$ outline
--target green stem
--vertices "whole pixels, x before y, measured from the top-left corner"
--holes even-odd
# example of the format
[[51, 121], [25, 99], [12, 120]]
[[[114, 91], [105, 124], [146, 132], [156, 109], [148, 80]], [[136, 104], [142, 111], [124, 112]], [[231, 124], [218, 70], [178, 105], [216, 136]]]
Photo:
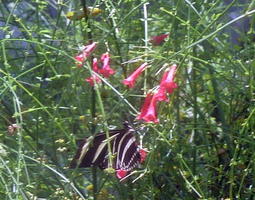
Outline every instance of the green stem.
[[[148, 48], [148, 18], [147, 5], [150, 3], [145, 3], [143, 4], [144, 18], [144, 35], [145, 49], [145, 53], [146, 57], [145, 58], [145, 62], [147, 62]], [[146, 93], [147, 83], [147, 78], [148, 70], [147, 68], [145, 69], [144, 78], [145, 76], [144, 81], [144, 93]]]
[[[117, 24], [114, 13], [109, 19], [110, 29], [112, 30], [111, 32], [113, 35], [114, 42], [116, 47], [119, 59], [120, 65], [122, 69], [123, 73], [123, 77], [126, 78], [127, 76], [127, 71], [123, 64], [123, 59], [121, 51], [121, 49], [120, 45], [118, 41], [120, 37], [119, 31], [117, 25]], [[110, 13], [112, 9], [116, 9], [113, 4], [112, 4], [110, 0], [109, 2], [111, 5], [108, 4], [108, 1], [104, 1], [105, 5], [109, 13]]]
[[[178, 159], [178, 161], [179, 159], [184, 168], [184, 170], [187, 170], [192, 178], [192, 183], [188, 181], [188, 180], [184, 174], [183, 175], [181, 168], [180, 171], [184, 179], [192, 189], [200, 198], [204, 199], [205, 196], [203, 192], [200, 187], [200, 185], [188, 165], [183, 158], [182, 155], [179, 154]], [[196, 187], [196, 189], [192, 184], [193, 182]]]
[[[196, 149], [197, 143], [197, 129], [198, 131], [197, 122], [198, 111], [197, 96], [197, 75], [195, 67], [197, 62], [193, 61], [192, 76], [192, 80], [191, 89], [193, 96], [193, 125], [194, 123], [193, 132], [193, 145], [193, 165], [192, 169], [194, 174], [196, 174], [196, 161], [197, 147]], [[196, 58], [196, 47], [193, 48], [193, 53]]]

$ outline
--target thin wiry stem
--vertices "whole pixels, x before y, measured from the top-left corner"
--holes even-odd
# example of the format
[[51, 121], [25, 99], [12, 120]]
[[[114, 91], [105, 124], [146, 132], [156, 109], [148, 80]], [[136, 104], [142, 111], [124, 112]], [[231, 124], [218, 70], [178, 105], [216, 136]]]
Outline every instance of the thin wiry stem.
[[[87, 32], [84, 31], [84, 40], [86, 37], [86, 33], [88, 38], [90, 43], [94, 42], [93, 41], [93, 39], [91, 27], [88, 14], [87, 4], [86, 0], [81, 0], [81, 4], [83, 9], [83, 11], [85, 14], [85, 20], [87, 24], [88, 27]], [[91, 99], [91, 115], [93, 120], [95, 119], [96, 115], [96, 94], [100, 97], [100, 94], [98, 89], [95, 90], [92, 86], [91, 91], [92, 92]], [[98, 185], [97, 180], [97, 170], [94, 166], [92, 169], [93, 185], [93, 196], [94, 200], [97, 200], [98, 187], [96, 186]], [[95, 134], [96, 126], [93, 122], [92, 126], [92, 130], [91, 130], [93, 135]], [[90, 63], [92, 66], [93, 60], [93, 55], [90, 59]], [[107, 138], [109, 138], [109, 133], [107, 134], [106, 132]], [[100, 98], [99, 99], [99, 103], [101, 103], [100, 106], [102, 103], [100, 102]], [[108, 148], [110, 144], [108, 141]], [[90, 66], [89, 69], [91, 71], [92, 71]], [[103, 107], [102, 110], [103, 111], [104, 111]], [[89, 73], [92, 74], [92, 73], [93, 72]], [[110, 150], [110, 148], [107, 149]]]
[[[145, 53], [146, 57], [145, 58], [145, 62], [147, 62], [148, 46], [148, 15], [147, 6], [150, 4], [148, 3], [144, 3], [143, 6], [144, 19], [143, 17], [144, 25], [144, 37], [145, 49]], [[147, 78], [146, 78], [148, 73], [148, 69], [145, 69], [144, 78], [145, 76], [144, 81], [144, 85], [143, 90], [144, 88], [144, 94], [146, 93], [147, 87]]]

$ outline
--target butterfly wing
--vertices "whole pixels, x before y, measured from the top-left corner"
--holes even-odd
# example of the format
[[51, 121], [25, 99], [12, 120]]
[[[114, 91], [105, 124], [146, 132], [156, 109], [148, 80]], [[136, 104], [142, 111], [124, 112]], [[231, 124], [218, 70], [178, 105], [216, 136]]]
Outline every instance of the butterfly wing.
[[138, 146], [136, 142], [136, 139], [132, 132], [129, 132], [127, 133], [121, 137], [119, 142], [117, 145], [117, 150], [116, 154], [117, 154], [115, 166], [116, 172], [116, 176], [120, 179], [122, 179], [128, 175], [132, 169], [138, 165], [141, 161], [141, 157], [139, 151]]
[[[117, 177], [121, 179], [125, 177], [129, 172], [141, 162], [141, 156], [139, 152], [139, 148], [137, 144], [136, 139], [133, 133], [133, 129], [128, 128], [130, 127], [125, 126], [125, 128], [121, 130], [113, 130], [109, 132], [109, 141], [111, 146], [111, 150], [113, 155], [113, 167], [117, 173]], [[94, 137], [89, 137], [88, 139], [84, 139], [80, 144], [76, 154], [70, 165], [70, 168], [82, 168], [94, 166], [98, 166], [99, 168], [104, 169], [109, 167], [108, 156], [109, 158], [108, 147], [108, 141], [105, 133], [99, 133]]]
[[[80, 143], [77, 151], [76, 154], [71, 162], [70, 167], [71, 168], [76, 168], [76, 167], [80, 168], [84, 168], [93, 166], [97, 166], [103, 169], [108, 167], [108, 153], [107, 138], [105, 133], [99, 133], [94, 137], [90, 137], [85, 139], [81, 142]], [[109, 132], [110, 139], [111, 139], [110, 143], [114, 143], [113, 142], [118, 134], [119, 134], [124, 131], [122, 130], [114, 130]]]

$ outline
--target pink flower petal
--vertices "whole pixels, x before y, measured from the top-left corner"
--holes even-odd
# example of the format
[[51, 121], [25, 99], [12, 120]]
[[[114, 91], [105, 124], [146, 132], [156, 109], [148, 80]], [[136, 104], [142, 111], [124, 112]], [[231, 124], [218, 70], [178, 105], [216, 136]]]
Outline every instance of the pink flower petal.
[[141, 74], [144, 70], [148, 64], [146, 63], [144, 63], [134, 71], [129, 77], [122, 81], [123, 84], [128, 86], [129, 88], [133, 88], [137, 79]]
[[89, 54], [93, 52], [97, 45], [97, 43], [95, 42], [92, 43], [86, 46], [84, 46], [83, 53], [89, 53]]

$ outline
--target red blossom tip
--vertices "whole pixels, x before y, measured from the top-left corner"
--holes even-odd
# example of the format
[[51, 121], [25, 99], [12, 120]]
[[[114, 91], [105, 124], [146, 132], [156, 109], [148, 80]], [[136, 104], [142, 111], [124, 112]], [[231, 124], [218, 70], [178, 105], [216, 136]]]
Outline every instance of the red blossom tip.
[[103, 55], [102, 53], [101, 59], [101, 63], [102, 61], [103, 65], [101, 69], [99, 69], [99, 73], [103, 75], [103, 76], [107, 78], [111, 75], [115, 74], [116, 72], [111, 68], [110, 67], [110, 57], [109, 53], [104, 53]]
[[87, 82], [92, 86], [96, 85], [94, 84], [96, 83], [100, 83], [101, 81], [101, 80], [98, 76], [94, 75], [92, 75], [92, 76], [84, 80]]
[[141, 163], [143, 163], [146, 159], [148, 152], [144, 149], [140, 148], [142, 149], [139, 149], [140, 159], [141, 157], [140, 162]]
[[75, 59], [77, 63], [76, 62], [77, 67], [80, 67], [78, 68], [82, 67], [82, 63], [84, 59], [83, 56], [83, 54], [78, 54], [80, 55], [75, 56]]
[[82, 62], [84, 62], [90, 55], [94, 50], [96, 47], [97, 43], [95, 42], [92, 43], [88, 45], [84, 46], [83, 45], [82, 51], [81, 53], [76, 56], [75, 55], [75, 59], [78, 63], [77, 64], [78, 67], [80, 67], [82, 66]]
[[92, 67], [93, 71], [97, 72], [98, 74], [99, 71], [98, 62], [97, 58], [94, 58], [93, 60]]
[[118, 179], [122, 179], [123, 178], [127, 175], [128, 171], [120, 169], [118, 170], [116, 170], [116, 175]]
[[153, 44], [151, 45], [158, 46], [165, 42], [165, 38], [166, 38], [170, 35], [168, 34], [160, 34], [162, 35], [154, 36], [148, 41], [151, 43]]

